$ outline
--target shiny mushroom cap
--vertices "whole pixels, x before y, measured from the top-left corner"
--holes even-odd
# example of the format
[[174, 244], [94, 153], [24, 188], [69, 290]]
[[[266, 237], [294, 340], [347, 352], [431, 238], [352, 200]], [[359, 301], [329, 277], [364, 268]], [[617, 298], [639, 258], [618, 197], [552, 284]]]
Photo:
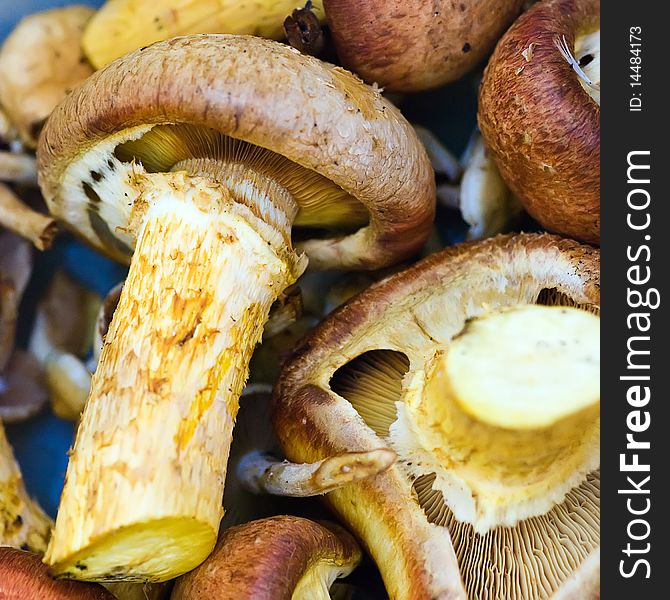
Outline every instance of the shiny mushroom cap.
[[592, 243], [600, 243], [600, 175], [599, 32], [600, 0], [550, 0], [536, 4], [520, 17], [501, 39], [487, 66], [480, 90], [478, 117], [480, 129], [505, 181], [531, 215], [549, 230]]
[[522, 0], [464, 0], [460, 2], [441, 0], [426, 2], [419, 0], [386, 0], [382, 2], [369, 0], [324, 0], [324, 7], [339, 57], [347, 67], [370, 83], [375, 82], [386, 89], [396, 91], [415, 91], [437, 87], [458, 79], [483, 59], [520, 10]]
[[[428, 235], [434, 212], [434, 181], [430, 164], [410, 125], [388, 101], [349, 72], [308, 57], [284, 45], [250, 36], [200, 35], [172, 39], [126, 55], [95, 74], [60, 105], [48, 121], [38, 149], [39, 182], [51, 211], [96, 247], [119, 260], [128, 260], [135, 242], [131, 214], [145, 173], [187, 170], [192, 175], [210, 175], [239, 195], [245, 191], [235, 188], [235, 173], [252, 169], [291, 195], [299, 207], [295, 225], [298, 244], [315, 267], [377, 268], [415, 253]], [[225, 174], [211, 166], [226, 163]]]
[[98, 584], [53, 579], [49, 574], [47, 566], [43, 564], [37, 554], [7, 547], [0, 547], [0, 597], [6, 600], [25, 600], [29, 598], [44, 600], [113, 600], [117, 597]]
[[251, 522], [226, 530], [221, 536], [214, 551], [202, 565], [178, 580], [172, 596], [172, 600], [236, 600], [240, 598], [253, 598], [257, 600], [300, 600], [328, 598], [328, 589], [335, 579], [349, 574], [361, 560], [361, 552], [353, 538], [340, 527], [327, 523], [318, 523], [302, 518], [287, 516], [279, 516]]
[[[471, 339], [463, 332], [468, 320], [519, 305], [576, 306], [588, 321], [599, 309], [599, 252], [590, 247], [549, 235], [516, 234], [452, 247], [376, 284], [333, 313], [301, 343], [283, 371], [274, 394], [273, 423], [285, 453], [291, 460], [312, 460], [345, 448], [359, 451], [386, 443], [403, 459], [377, 478], [328, 494], [326, 501], [370, 549], [391, 596], [402, 597], [419, 589], [426, 597], [540, 599], [556, 594], [599, 542], [599, 480], [597, 454], [592, 451], [600, 428], [595, 410], [577, 411], [579, 426], [566, 429], [579, 432], [574, 446], [584, 450], [573, 466], [560, 473], [561, 462], [541, 464], [532, 477], [511, 466], [521, 456], [507, 453], [523, 438], [534, 449], [541, 439], [559, 440], [566, 413], [551, 425], [540, 424], [541, 411], [534, 413], [535, 422], [524, 435], [521, 423], [485, 422], [465, 388], [454, 387], [453, 397], [468, 410], [453, 410], [449, 416], [457, 426], [445, 436], [438, 433], [445, 425], [433, 409], [456, 405], [445, 403], [445, 379], [439, 376], [445, 362], [458, 364], [449, 350], [456, 340]], [[475, 459], [489, 452], [496, 455], [484, 480], [491, 482], [505, 469], [524, 480], [508, 511], [477, 512], [494, 496], [483, 486], [481, 498], [467, 482], [482, 475]], [[514, 496], [512, 481], [502, 477], [499, 487], [502, 498]], [[583, 388], [586, 405], [593, 407], [592, 385]], [[532, 498], [523, 490], [535, 478], [539, 488]], [[457, 433], [472, 431], [459, 451]], [[502, 349], [497, 355], [511, 361], [516, 353]], [[453, 444], [448, 451], [435, 452], [444, 442]], [[466, 379], [475, 383], [482, 372]], [[513, 367], [517, 374], [524, 373], [519, 364]]]

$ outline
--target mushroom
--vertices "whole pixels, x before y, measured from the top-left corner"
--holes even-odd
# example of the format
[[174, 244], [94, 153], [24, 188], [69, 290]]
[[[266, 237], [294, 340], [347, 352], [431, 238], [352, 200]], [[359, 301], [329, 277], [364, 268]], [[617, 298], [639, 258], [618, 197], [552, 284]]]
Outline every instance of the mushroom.
[[277, 514], [279, 505], [276, 496], [300, 498], [322, 495], [333, 490], [376, 475], [388, 469], [396, 461], [396, 453], [389, 449], [382, 447], [359, 453], [346, 451], [314, 462], [297, 464], [277, 458], [282, 452], [271, 426], [269, 406], [271, 386], [262, 384], [253, 384], [246, 388], [241, 398], [229, 458], [223, 505], [227, 508], [221, 525], [225, 528], [258, 518]]
[[548, 230], [593, 243], [600, 243], [600, 189], [599, 20], [600, 0], [548, 0], [536, 4], [520, 17], [501, 39], [487, 66], [480, 90], [478, 117], [480, 129], [503, 178], [530, 214]]
[[[42, 553], [46, 548], [52, 523], [51, 519], [45, 514], [37, 503], [31, 499], [25, 488], [20, 470], [5, 434], [4, 428], [0, 420], [0, 546], [9, 546]], [[0, 597], [5, 598], [2, 594], [2, 588], [4, 561], [0, 560], [0, 590]]]
[[330, 598], [328, 591], [334, 581], [349, 574], [361, 560], [361, 552], [353, 538], [341, 528], [331, 523], [318, 523], [302, 518], [290, 516], [277, 516], [240, 525], [224, 531], [214, 551], [201, 566], [177, 580], [171, 600], [237, 600], [242, 597], [257, 600], [326, 600]]
[[374, 82], [390, 91], [415, 91], [438, 87], [458, 79], [485, 58], [503, 32], [519, 13], [522, 0], [464, 0], [460, 2], [441, 0], [426, 2], [419, 0], [391, 0], [381, 3], [370, 0], [324, 0], [323, 3], [333, 40], [342, 63], [370, 83]]
[[[466, 404], [447, 402], [453, 375], [444, 376], [444, 366], [459, 339], [469, 340], [467, 320], [509, 307], [534, 303], [583, 309], [583, 320], [599, 308], [599, 252], [594, 248], [546, 234], [515, 234], [454, 246], [372, 286], [335, 312], [305, 338], [285, 366], [273, 395], [273, 423], [286, 457], [295, 461], [313, 461], [346, 449], [359, 451], [387, 445], [401, 457], [386, 473], [326, 495], [325, 500], [364, 543], [381, 571], [390, 597], [537, 599], [554, 595], [599, 542], [599, 477], [597, 469], [598, 418], [593, 396], [594, 336], [582, 348], [592, 350], [579, 365], [590, 366], [581, 412], [570, 394], [564, 399], [577, 413], [548, 402], [529, 411], [528, 421], [505, 422], [505, 410], [491, 410], [497, 420], [488, 424], [483, 403], [473, 409], [477, 397], [457, 390], [457, 397], [468, 397]], [[497, 379], [501, 393], [524, 386], [505, 377], [526, 373], [525, 362], [509, 365], [522, 343], [533, 340], [552, 348], [560, 345], [561, 329], [543, 327], [513, 331], [519, 340], [502, 335], [489, 350], [496, 358], [482, 358], [487, 350], [477, 345], [484, 364], [475, 365], [483, 385]], [[522, 469], [515, 470], [513, 445], [517, 441], [534, 462], [537, 479], [528, 478], [515, 493], [512, 488], [524, 478]], [[468, 457], [490, 456], [495, 452], [488, 475], [467, 462]], [[497, 478], [501, 480], [501, 503], [498, 507], [487, 485]], [[574, 446], [560, 433], [567, 422], [573, 422]], [[561, 385], [585, 381], [576, 370]], [[539, 429], [539, 445], [551, 442], [551, 452], [536, 453]], [[452, 421], [441, 420], [449, 406], [464, 409], [451, 414]], [[462, 381], [477, 384], [469, 370]], [[568, 356], [563, 364], [571, 365], [575, 357]], [[565, 458], [553, 464], [550, 456]]]
[[[252, 352], [274, 301], [304, 270], [307, 260], [315, 267], [378, 268], [414, 254], [428, 235], [434, 212], [434, 183], [430, 164], [410, 125], [380, 94], [349, 73], [272, 41], [246, 36], [200, 35], [167, 40], [130, 54], [94, 74], [53, 112], [43, 130], [38, 151], [39, 182], [50, 210], [95, 247], [120, 260], [132, 263], [108, 332], [70, 460], [54, 532], [45, 560], [57, 575], [84, 579], [162, 581], [197, 567], [213, 548], [222, 514], [221, 497], [232, 428]], [[302, 236], [294, 251], [290, 235]]]
[[37, 554], [7, 547], [0, 547], [0, 597], [4, 600], [26, 600], [27, 598], [45, 600], [115, 600], [115, 596], [100, 585], [91, 583], [57, 580], [51, 577]]
[[522, 210], [521, 204], [511, 192], [501, 177], [497, 167], [478, 132], [475, 132], [463, 160], [464, 171], [459, 185], [449, 183], [438, 185], [436, 192], [438, 201], [446, 207], [459, 210], [464, 221], [470, 226], [466, 236], [468, 240], [478, 240], [505, 232]]
[[[203, 33], [219, 33], [256, 35], [279, 41], [284, 38], [283, 21], [294, 9], [305, 3], [300, 0], [259, 0], [252, 2], [224, 2], [208, 0], [193, 0], [186, 2], [179, 0], [170, 0], [154, 3], [143, 0], [107, 0], [91, 20], [84, 33], [82, 45], [89, 60], [97, 69], [131, 51], [155, 42], [181, 35]], [[320, 0], [312, 2], [312, 13], [323, 20], [323, 8]]]
[[55, 414], [64, 419], [77, 420], [82, 412], [90, 388], [91, 374], [82, 360], [91, 348], [97, 323], [98, 314], [103, 308], [99, 297], [78, 284], [62, 271], [57, 271], [46, 294], [38, 306], [28, 347], [31, 353], [43, 367], [47, 386], [49, 390], [52, 408]]
[[29, 240], [40, 250], [44, 250], [50, 247], [57, 232], [57, 227], [54, 219], [30, 208], [20, 200], [8, 186], [0, 181], [0, 225]]
[[91, 74], [92, 69], [82, 54], [80, 40], [84, 26], [95, 10], [89, 7], [75, 5], [32, 14], [22, 19], [14, 30], [5, 40], [0, 51], [0, 103], [17, 130], [22, 141], [30, 148], [34, 148], [43, 123], [53, 109], [69, 91]]
[[47, 396], [41, 380], [42, 375], [38, 362], [28, 353], [16, 350], [14, 346], [19, 304], [32, 270], [32, 257], [29, 245], [25, 241], [10, 233], [0, 231], [0, 419], [8, 422], [22, 420], [38, 412], [46, 402]]

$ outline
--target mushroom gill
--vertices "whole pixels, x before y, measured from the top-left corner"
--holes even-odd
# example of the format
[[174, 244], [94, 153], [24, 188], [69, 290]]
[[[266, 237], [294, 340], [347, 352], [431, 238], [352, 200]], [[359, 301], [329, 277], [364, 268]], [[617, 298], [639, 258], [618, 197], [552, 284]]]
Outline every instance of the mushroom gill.
[[391, 350], [371, 350], [358, 356], [336, 370], [330, 381], [330, 386], [333, 391], [349, 401], [369, 426], [381, 437], [388, 436], [390, 427], [397, 417], [395, 403], [402, 398], [402, 382], [410, 367], [409, 359], [403, 353]]
[[230, 185], [228, 180], [235, 181], [234, 169], [250, 168], [256, 173], [274, 180], [291, 193], [300, 208], [293, 224], [297, 227], [322, 227], [325, 222], [330, 229], [354, 230], [367, 224], [369, 216], [363, 204], [327, 178], [314, 171], [303, 167], [281, 155], [256, 145], [233, 138], [203, 126], [187, 124], [156, 125], [139, 138], [121, 143], [114, 150], [115, 157], [123, 162], [138, 161], [149, 173], [184, 170], [193, 175], [211, 174], [222, 183]]
[[429, 522], [447, 527], [457, 556], [463, 581], [469, 598], [481, 600], [507, 599], [512, 600], [541, 600], [550, 597], [599, 544], [600, 512], [600, 472], [594, 472], [580, 485], [569, 492], [564, 501], [546, 514], [521, 521], [516, 527], [498, 527], [482, 535], [475, 532], [472, 525], [457, 520], [446, 504], [441, 491], [433, 489], [435, 474], [423, 475], [414, 482], [413, 488]]

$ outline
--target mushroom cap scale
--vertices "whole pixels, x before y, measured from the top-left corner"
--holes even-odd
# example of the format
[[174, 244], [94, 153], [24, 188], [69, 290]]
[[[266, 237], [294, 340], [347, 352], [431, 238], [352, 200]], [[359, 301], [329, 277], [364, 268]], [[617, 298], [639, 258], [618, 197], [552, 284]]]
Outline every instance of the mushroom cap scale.
[[[315, 171], [358, 200], [369, 213], [369, 225], [341, 237], [305, 240], [300, 245], [315, 267], [378, 268], [416, 253], [429, 233], [434, 213], [434, 181], [431, 166], [417, 137], [397, 109], [352, 74], [275, 42], [247, 36], [195, 35], [168, 40], [128, 54], [93, 75], [55, 110], [41, 137], [38, 158], [38, 177], [50, 210], [97, 247], [120, 260], [127, 260], [133, 236], [120, 233], [127, 229], [131, 205], [138, 192], [128, 182], [140, 166], [119, 161], [113, 152], [121, 143], [141, 137], [156, 125], [189, 124], [211, 129], [224, 135], [275, 152], [307, 170]], [[114, 102], [99, 101], [113, 96]]]
[[[332, 390], [331, 380], [342, 366], [373, 351], [385, 350], [405, 354], [411, 367], [426, 362], [437, 345], [447, 343], [463, 326], [466, 320], [490, 309], [563, 296], [584, 307], [599, 307], [599, 252], [593, 248], [550, 235], [521, 235], [500, 236], [477, 243], [466, 243], [430, 256], [411, 268], [374, 285], [329, 317], [298, 346], [291, 361], [285, 366], [273, 396], [273, 422], [287, 457], [293, 460], [316, 460], [345, 448], [358, 451], [379, 446], [395, 417], [385, 419], [379, 412], [378, 432], [361, 417], [353, 404]], [[482, 538], [475, 533], [455, 537], [456, 531], [431, 523], [426, 513], [431, 506], [417, 502], [416, 477], [411, 465], [400, 463], [373, 479], [326, 495], [326, 501], [365, 543], [379, 567], [390, 595], [408, 598], [418, 593], [430, 597], [485, 598], [485, 581], [466, 569], [463, 558], [471, 554], [468, 544]], [[598, 499], [597, 474], [574, 490], [574, 494], [590, 496], [587, 546], [571, 545], [553, 548], [564, 555], [560, 563], [567, 571], [550, 571], [540, 555], [525, 554], [523, 540], [518, 538], [514, 551], [532, 561], [531, 571], [522, 561], [509, 563], [509, 581], [515, 585], [498, 588], [498, 598], [543, 598], [555, 592], [597, 541]], [[494, 553], [478, 557], [492, 569], [496, 569], [496, 544], [482, 543], [479, 547]], [[535, 593], [523, 594], [534, 587], [523, 575], [536, 569], [543, 574]], [[408, 385], [410, 373], [402, 368], [403, 360], [394, 362], [402, 385]], [[541, 543], [553, 544], [554, 536], [544, 517], [539, 517], [546, 536]]]
[[228, 529], [221, 536], [214, 551], [201, 566], [178, 580], [172, 596], [173, 600], [230, 600], [249, 597], [258, 600], [284, 600], [322, 597], [334, 579], [349, 574], [361, 559], [361, 552], [354, 540], [346, 531], [333, 524], [313, 522], [303, 518], [288, 516], [278, 516], [251, 522]]
[[534, 5], [513, 24], [499, 42], [487, 66], [480, 90], [478, 120], [482, 134], [497, 164], [503, 178], [531, 215], [549, 230], [594, 243], [600, 243], [600, 106], [584, 87], [582, 80], [563, 56], [557, 44], [566, 44], [568, 49], [574, 48], [576, 39], [599, 29], [600, 0], [549, 0]]

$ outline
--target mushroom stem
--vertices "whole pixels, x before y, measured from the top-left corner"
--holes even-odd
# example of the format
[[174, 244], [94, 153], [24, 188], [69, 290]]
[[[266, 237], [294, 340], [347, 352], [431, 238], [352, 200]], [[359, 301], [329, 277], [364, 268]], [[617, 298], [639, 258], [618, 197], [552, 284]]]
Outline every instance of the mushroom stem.
[[44, 250], [50, 247], [57, 230], [56, 221], [52, 218], [33, 210], [28, 207], [4, 184], [0, 182], [0, 224], [8, 229], [29, 240], [40, 250]]
[[252, 451], [240, 460], [237, 472], [242, 484], [252, 492], [295, 497], [304, 497], [324, 494], [356, 481], [368, 478], [386, 470], [395, 462], [396, 453], [388, 449], [378, 449], [365, 452], [353, 452], [337, 455], [312, 463], [297, 464], [286, 461], [281, 462], [269, 455]]
[[30, 498], [24, 486], [20, 470], [4, 432], [4, 428], [0, 421], [0, 546], [5, 545], [41, 553], [45, 550], [52, 522], [35, 501]]
[[261, 179], [238, 180], [229, 190], [207, 178], [178, 173], [140, 175], [140, 197], [135, 201], [131, 222], [138, 234], [130, 269], [110, 325], [71, 456], [52, 540], [45, 559], [57, 576], [103, 581], [166, 581], [198, 566], [214, 548], [222, 514], [223, 485], [233, 426], [252, 351], [260, 339], [272, 302], [296, 279], [304, 265], [291, 249], [289, 232], [296, 210], [291, 197]]
[[37, 185], [36, 164], [35, 158], [27, 154], [4, 151], [0, 151], [0, 180], [18, 183], [23, 183]]
[[457, 520], [471, 523], [480, 534], [498, 525], [513, 526], [520, 520], [547, 512], [599, 465], [599, 318], [591, 313], [576, 308], [524, 305], [484, 315], [469, 322], [443, 353], [438, 353], [427, 370], [422, 406], [414, 411], [415, 431], [421, 430], [421, 446], [431, 453], [435, 462], [449, 467], [436, 469], [437, 478], [432, 488], [440, 489]]

